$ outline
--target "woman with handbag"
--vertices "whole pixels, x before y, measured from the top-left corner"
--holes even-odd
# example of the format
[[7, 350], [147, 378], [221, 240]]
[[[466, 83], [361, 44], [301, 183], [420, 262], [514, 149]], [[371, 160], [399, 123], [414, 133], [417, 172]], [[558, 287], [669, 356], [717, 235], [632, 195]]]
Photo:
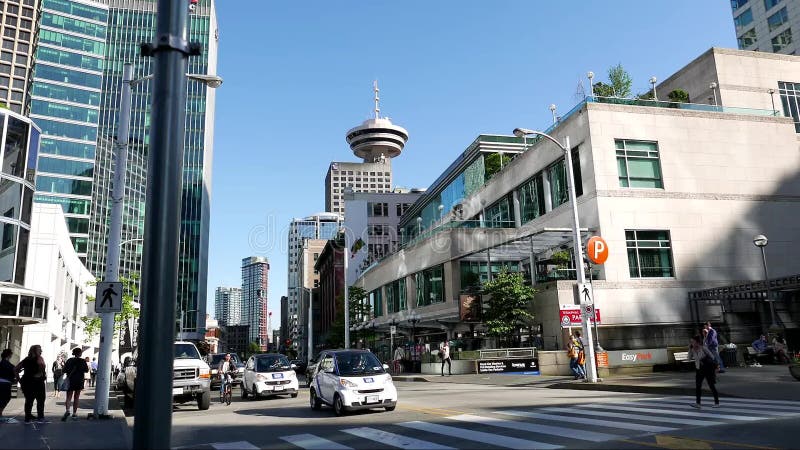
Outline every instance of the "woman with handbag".
[[67, 360], [64, 366], [64, 372], [67, 376], [65, 382], [67, 385], [66, 391], [65, 412], [61, 420], [66, 421], [70, 415], [70, 404], [72, 399], [72, 420], [78, 420], [77, 411], [81, 392], [84, 387], [84, 382], [85, 374], [89, 373], [89, 368], [85, 360], [81, 358], [82, 351], [80, 347], [72, 350], [73, 357]]
[[568, 343], [568, 355], [570, 359], [570, 368], [574, 375], [574, 379], [585, 379], [586, 376], [583, 365], [585, 361], [584, 349], [580, 331], [576, 330]]
[[42, 349], [40, 345], [32, 345], [29, 350], [28, 356], [19, 363], [16, 367], [17, 374], [22, 373], [20, 380], [21, 388], [25, 398], [24, 408], [25, 414], [25, 423], [29, 424], [33, 422], [32, 408], [35, 399], [37, 405], [37, 416], [36, 421], [40, 423], [47, 423], [44, 414], [44, 405], [46, 394], [45, 381], [46, 383], [46, 369], [45, 363], [42, 357]]
[[706, 380], [713, 395], [715, 404], [711, 407], [716, 408], [720, 406], [718, 393], [715, 387], [716, 379], [716, 372], [719, 367], [717, 364], [715, 355], [709, 349], [703, 345], [703, 340], [701, 336], [695, 335], [691, 340], [688, 352], [689, 360], [695, 361], [696, 373], [696, 403], [691, 406], [697, 409], [701, 408], [702, 381]]

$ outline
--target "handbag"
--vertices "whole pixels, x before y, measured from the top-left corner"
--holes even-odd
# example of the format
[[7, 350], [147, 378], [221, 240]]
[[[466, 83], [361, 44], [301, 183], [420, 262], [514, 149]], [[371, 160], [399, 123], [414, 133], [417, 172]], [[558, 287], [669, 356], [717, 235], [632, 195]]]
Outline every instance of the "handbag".
[[58, 386], [58, 390], [61, 391], [68, 391], [69, 385], [69, 380], [67, 374], [62, 374], [62, 375], [59, 379]]
[[577, 361], [579, 365], [584, 365], [585, 363], [585, 354], [583, 350], [580, 350], [578, 354], [578, 361]]

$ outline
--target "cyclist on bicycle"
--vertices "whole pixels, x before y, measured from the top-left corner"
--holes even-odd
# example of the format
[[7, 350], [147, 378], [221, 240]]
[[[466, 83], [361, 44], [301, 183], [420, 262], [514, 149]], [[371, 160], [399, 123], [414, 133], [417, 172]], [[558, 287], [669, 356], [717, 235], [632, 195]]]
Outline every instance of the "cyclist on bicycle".
[[220, 387], [220, 397], [221, 401], [223, 401], [222, 397], [224, 393], [226, 385], [228, 384], [228, 374], [232, 379], [236, 372], [236, 368], [235, 364], [231, 361], [231, 356], [229, 352], [222, 361], [218, 364], [217, 372], [220, 377], [221, 382]]

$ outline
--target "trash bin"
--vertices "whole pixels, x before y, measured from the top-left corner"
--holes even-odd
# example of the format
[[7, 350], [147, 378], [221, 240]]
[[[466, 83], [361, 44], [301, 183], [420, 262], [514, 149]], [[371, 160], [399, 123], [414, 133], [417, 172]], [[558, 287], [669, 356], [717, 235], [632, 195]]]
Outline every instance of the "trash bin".
[[720, 350], [721, 357], [725, 367], [738, 367], [737, 360], [737, 349], [726, 348]]

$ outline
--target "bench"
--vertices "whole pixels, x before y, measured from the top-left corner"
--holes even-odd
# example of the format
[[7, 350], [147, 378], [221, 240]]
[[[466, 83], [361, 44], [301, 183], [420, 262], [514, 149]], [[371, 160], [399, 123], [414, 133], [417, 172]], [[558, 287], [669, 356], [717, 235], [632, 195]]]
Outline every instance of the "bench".
[[693, 360], [689, 359], [688, 354], [688, 350], [683, 352], [675, 352], [673, 355], [675, 362], [681, 370], [685, 370], [688, 366], [688, 364], [694, 364]]
[[760, 353], [755, 350], [752, 346], [748, 346], [744, 354], [745, 362], [748, 366], [760, 366], [762, 362], [773, 362], [773, 355], [766, 353]]

